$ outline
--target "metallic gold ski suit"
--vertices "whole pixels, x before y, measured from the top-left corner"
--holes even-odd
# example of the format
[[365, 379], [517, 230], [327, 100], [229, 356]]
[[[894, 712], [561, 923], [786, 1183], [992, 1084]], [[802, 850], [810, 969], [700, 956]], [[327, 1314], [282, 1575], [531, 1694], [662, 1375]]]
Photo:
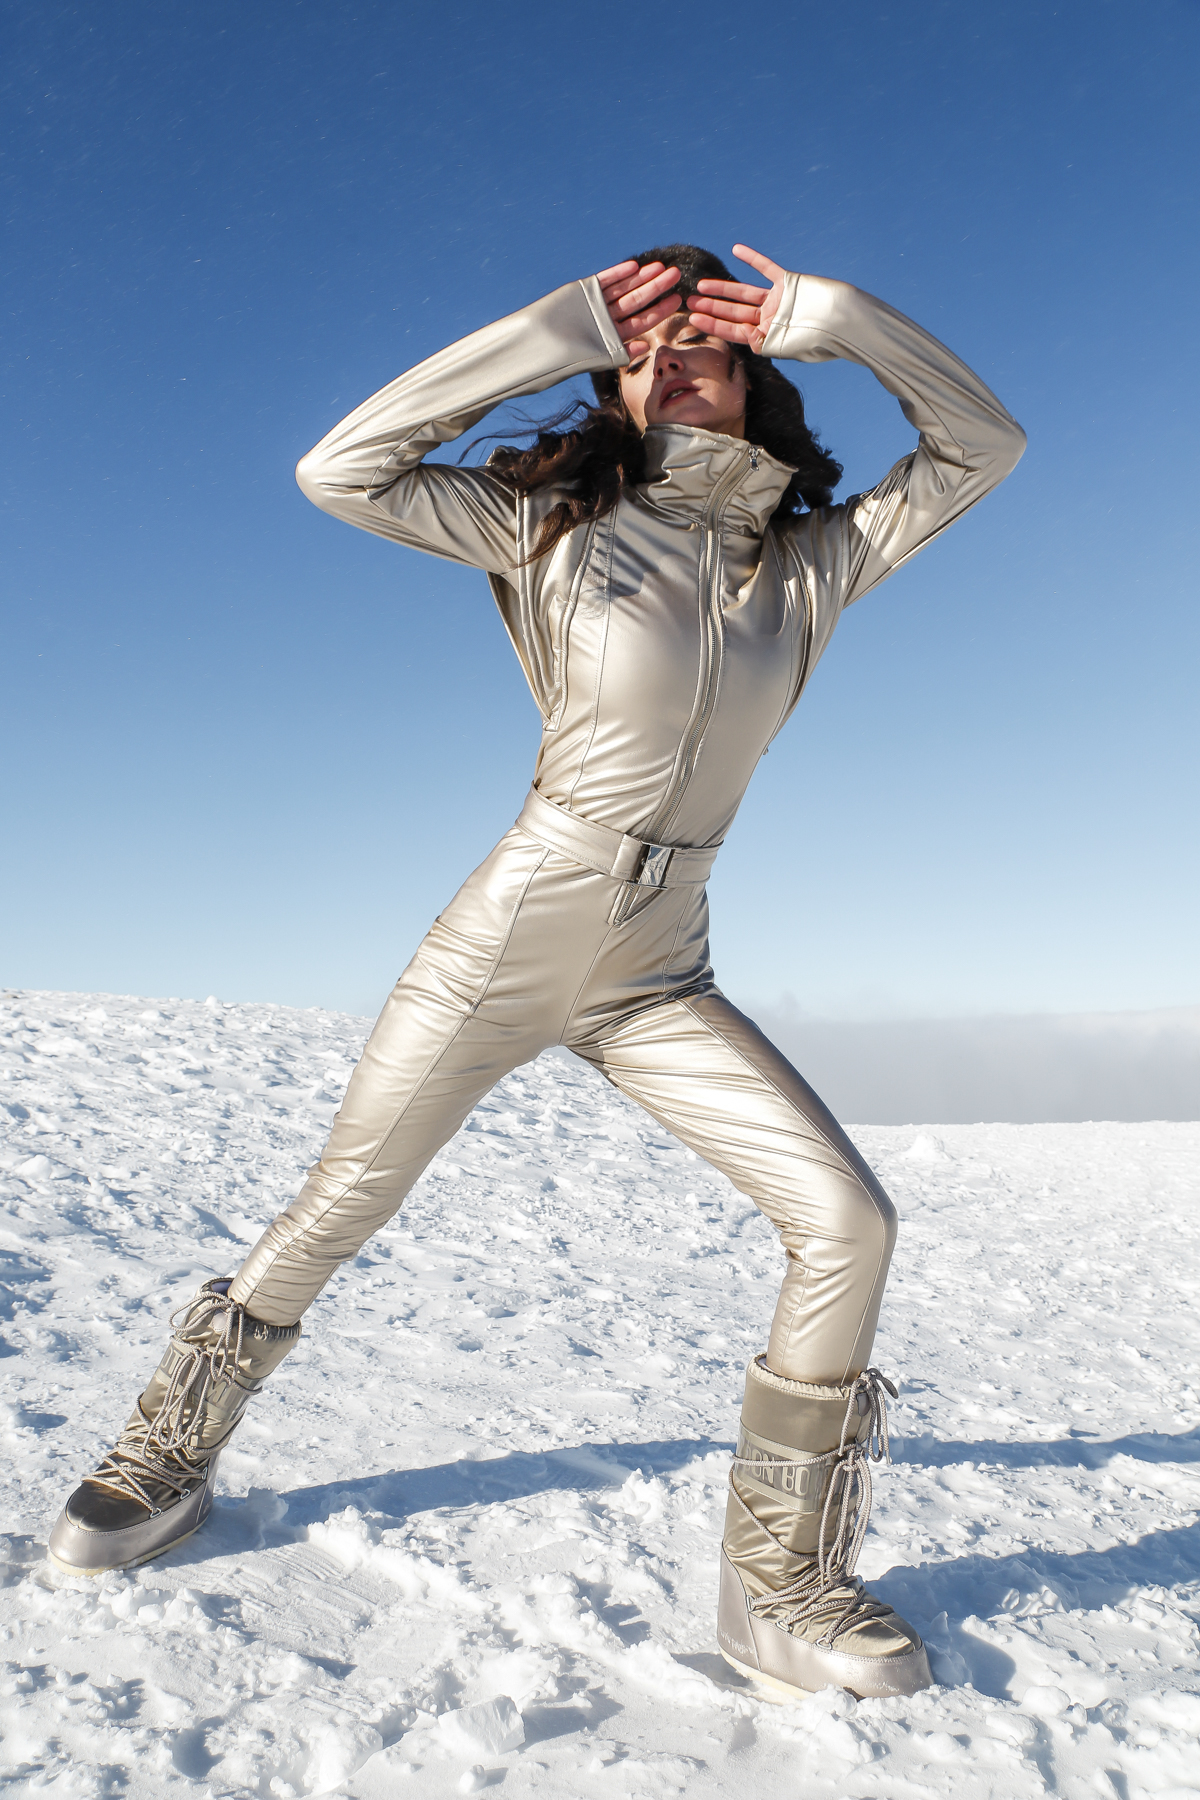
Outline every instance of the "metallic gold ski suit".
[[988, 389], [935, 339], [883, 303], [841, 282], [792, 275], [762, 353], [810, 362], [841, 356], [869, 366], [920, 432], [920, 444], [871, 492], [777, 525], [769, 522], [791, 471], [753, 444], [682, 425], [647, 432], [648, 478], [603, 519], [574, 529], [547, 557], [526, 560], [555, 491], [520, 498], [491, 471], [422, 464], [424, 455], [470, 428], [501, 401], [629, 361], [594, 279], [571, 284], [433, 356], [365, 402], [300, 462], [300, 487], [329, 513], [392, 539], [484, 570], [544, 721], [533, 791], [520, 818], [440, 916], [393, 990], [352, 1077], [323, 1155], [295, 1202], [270, 1226], [235, 1278], [231, 1296], [267, 1323], [295, 1322], [334, 1271], [393, 1213], [431, 1158], [502, 1074], [561, 1043], [590, 1062], [754, 1200], [779, 1231], [789, 1260], [768, 1349], [769, 1368], [788, 1379], [840, 1384], [867, 1364], [895, 1232], [895, 1211], [877, 1180], [826, 1108], [785, 1059], [717, 989], [709, 961], [705, 879], [758, 760], [791, 713], [844, 607], [880, 582], [992, 488], [1020, 457], [1025, 437]]

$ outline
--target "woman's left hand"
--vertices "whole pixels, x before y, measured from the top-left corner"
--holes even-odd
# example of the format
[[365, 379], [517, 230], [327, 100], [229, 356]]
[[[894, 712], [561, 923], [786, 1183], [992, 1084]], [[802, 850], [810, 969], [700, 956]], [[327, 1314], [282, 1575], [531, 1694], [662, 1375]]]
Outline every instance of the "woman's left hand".
[[781, 301], [787, 271], [760, 253], [742, 244], [733, 246], [734, 256], [752, 266], [772, 284], [768, 290], [742, 283], [707, 279], [698, 282], [698, 296], [690, 300], [689, 319], [697, 328], [730, 341], [748, 344], [756, 354], [760, 353]]

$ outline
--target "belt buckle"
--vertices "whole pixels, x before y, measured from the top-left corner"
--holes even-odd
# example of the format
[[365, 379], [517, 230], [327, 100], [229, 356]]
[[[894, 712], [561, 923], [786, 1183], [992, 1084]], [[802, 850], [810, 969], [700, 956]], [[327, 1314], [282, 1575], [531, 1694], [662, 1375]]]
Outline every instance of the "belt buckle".
[[664, 846], [647, 843], [644, 847], [635, 878], [637, 885], [658, 888], [663, 886], [674, 852], [674, 846]]

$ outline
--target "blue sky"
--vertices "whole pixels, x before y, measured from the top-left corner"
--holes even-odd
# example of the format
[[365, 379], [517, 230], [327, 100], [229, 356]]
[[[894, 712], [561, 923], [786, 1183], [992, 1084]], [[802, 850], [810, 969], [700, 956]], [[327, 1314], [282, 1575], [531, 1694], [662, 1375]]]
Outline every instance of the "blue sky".
[[[267, 1000], [374, 1011], [437, 910], [516, 815], [534, 758], [538, 721], [482, 579], [351, 531], [309, 508], [293, 485], [293, 463], [339, 417], [404, 366], [558, 284], [665, 238], [752, 243], [787, 265], [854, 281], [910, 313], [976, 367], [1030, 432], [1030, 452], [1004, 488], [845, 619], [799, 713], [760, 769], [712, 880], [715, 968], [733, 997], [838, 1016], [1171, 1006], [1199, 1000], [1196, 738], [1197, 79], [1200, 11], [1194, 3], [788, 6], [753, 13], [704, 0], [616, 14], [591, 7], [292, 3], [64, 7], [9, 6], [4, 81], [3, 881], [0, 980], [9, 985]], [[852, 490], [876, 481], [912, 441], [896, 405], [858, 368], [793, 369]]]

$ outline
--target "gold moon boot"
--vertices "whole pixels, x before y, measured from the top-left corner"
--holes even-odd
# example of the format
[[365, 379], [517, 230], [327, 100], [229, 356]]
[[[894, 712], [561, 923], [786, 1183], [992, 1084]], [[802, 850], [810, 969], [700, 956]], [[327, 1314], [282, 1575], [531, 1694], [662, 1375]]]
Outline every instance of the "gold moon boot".
[[139, 1564], [165, 1553], [193, 1533], [211, 1511], [216, 1463], [242, 1417], [249, 1400], [301, 1336], [300, 1323], [280, 1327], [259, 1321], [228, 1297], [229, 1279], [205, 1282], [191, 1302], [172, 1317], [173, 1333], [166, 1353], [111, 1452], [71, 1495], [49, 1538], [49, 1557], [63, 1572], [89, 1576]]
[[870, 1463], [888, 1455], [885, 1391], [897, 1392], [877, 1370], [870, 1368], [843, 1387], [809, 1384], [774, 1376], [761, 1356], [749, 1364], [737, 1454], [733, 1463], [721, 1561], [718, 1638], [721, 1653], [734, 1668], [785, 1697], [838, 1685], [861, 1697], [911, 1694], [932, 1684], [926, 1649], [914, 1628], [866, 1590], [854, 1570], [868, 1521], [871, 1497]]

